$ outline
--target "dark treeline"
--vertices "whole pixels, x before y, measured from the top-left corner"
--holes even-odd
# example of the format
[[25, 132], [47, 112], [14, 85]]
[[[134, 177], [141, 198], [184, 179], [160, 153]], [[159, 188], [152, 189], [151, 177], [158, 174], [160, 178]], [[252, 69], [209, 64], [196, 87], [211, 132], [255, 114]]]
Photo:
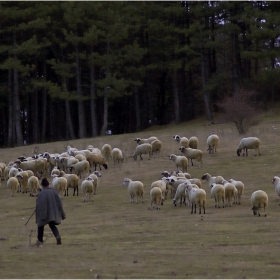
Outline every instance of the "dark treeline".
[[92, 1], [60, 2], [9, 1], [0, 3], [0, 81], [1, 107], [0, 142], [1, 147], [7, 147], [61, 140], [66, 140], [103, 135], [109, 129], [115, 134], [136, 132], [152, 124], [164, 125], [172, 121], [176, 123], [192, 119], [204, 113], [210, 122], [217, 107], [216, 103], [242, 87], [246, 87], [261, 93], [261, 103], [268, 104], [278, 101], [280, 88], [279, 48], [280, 2], [244, 1], [231, 1], [141, 2], [98, 2]]

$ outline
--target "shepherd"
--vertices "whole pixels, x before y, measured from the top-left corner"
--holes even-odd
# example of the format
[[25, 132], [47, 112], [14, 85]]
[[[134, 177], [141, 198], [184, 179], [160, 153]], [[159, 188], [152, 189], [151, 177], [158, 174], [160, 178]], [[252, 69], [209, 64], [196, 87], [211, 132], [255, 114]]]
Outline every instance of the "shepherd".
[[42, 247], [43, 241], [44, 230], [44, 226], [48, 224], [51, 230], [57, 241], [57, 245], [61, 245], [61, 237], [58, 230], [56, 226], [60, 224], [61, 220], [67, 219], [62, 205], [61, 199], [54, 189], [49, 187], [49, 183], [47, 179], [43, 178], [41, 182], [42, 190], [37, 197], [36, 202], [36, 223], [38, 227], [38, 232], [36, 244], [37, 247]]

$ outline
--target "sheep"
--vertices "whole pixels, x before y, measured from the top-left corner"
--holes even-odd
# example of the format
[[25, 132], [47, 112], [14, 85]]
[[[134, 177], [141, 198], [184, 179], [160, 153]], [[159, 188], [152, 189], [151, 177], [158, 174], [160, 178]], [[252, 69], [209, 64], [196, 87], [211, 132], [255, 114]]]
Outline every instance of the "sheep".
[[60, 195], [60, 199], [61, 197], [62, 199], [65, 194], [67, 187], [67, 179], [62, 177], [58, 177], [57, 175], [53, 175], [52, 184], [52, 188]]
[[101, 173], [98, 171], [94, 171], [93, 173], [88, 176], [88, 177], [92, 177], [90, 178], [94, 179], [93, 185], [94, 187], [94, 195], [96, 195], [96, 190], [98, 186], [99, 179], [97, 178], [101, 177]]
[[74, 171], [74, 175], [75, 174], [81, 178], [83, 174], [84, 178], [89, 174], [90, 165], [88, 161], [86, 160], [83, 161], [78, 162], [75, 164], [71, 165], [70, 170], [70, 172]]
[[186, 148], [182, 146], [178, 149], [189, 159], [187, 160], [191, 159], [192, 167], [193, 165], [193, 163], [192, 159], [196, 159], [200, 164], [200, 168], [203, 162], [203, 158], [202, 151], [198, 149]]
[[161, 155], [162, 142], [159, 140], [155, 140], [151, 142], [152, 148], [152, 156], [154, 153], [156, 157], [158, 153], [160, 157]]
[[136, 147], [134, 152], [132, 156], [135, 159], [133, 160], [137, 160], [138, 154], [140, 158], [140, 160], [143, 160], [142, 155], [143, 154], [147, 154], [149, 155], [148, 158], [149, 161], [151, 156], [152, 150], [152, 145], [148, 143], [143, 143], [145, 144], [141, 144]]
[[6, 166], [6, 164], [2, 162], [0, 162], [0, 168], [1, 174], [0, 181], [4, 180], [5, 178], [4, 177], [4, 173]]
[[201, 179], [196, 178], [193, 178], [189, 179], [190, 183], [195, 184], [200, 188], [202, 188], [202, 184], [200, 180]]
[[191, 175], [190, 174], [186, 172], [184, 173], [180, 171], [177, 171], [176, 174], [177, 178], [181, 178], [179, 177], [184, 178], [191, 179]]
[[119, 148], [113, 148], [111, 152], [111, 157], [113, 160], [114, 164], [118, 163], [123, 162], [124, 158], [122, 152]]
[[227, 181], [223, 181], [222, 183], [225, 189], [225, 206], [227, 205], [231, 207], [232, 205], [232, 201], [234, 201], [235, 197], [235, 190], [236, 190], [235, 186], [231, 183]]
[[[189, 190], [191, 188], [199, 189], [199, 186], [195, 184], [191, 183], [188, 181], [187, 180], [184, 184], [187, 186], [189, 186]], [[186, 198], [188, 201], [188, 207], [192, 206], [191, 205], [191, 203], [188, 190], [186, 188], [185, 190], [185, 194]]]
[[179, 135], [175, 135], [174, 137], [173, 135], [173, 139], [177, 141], [177, 143], [178, 141], [181, 148], [181, 146], [188, 147], [189, 147], [189, 142], [188, 138], [184, 137], [180, 137]]
[[209, 173], [205, 173], [202, 177], [201, 179], [206, 181], [210, 188], [213, 183], [221, 184], [225, 179], [221, 176], [212, 177]]
[[7, 187], [11, 189], [11, 196], [15, 196], [14, 195], [18, 189], [19, 188], [19, 184], [20, 184], [18, 180], [18, 178], [14, 177], [10, 177], [7, 182]]
[[28, 172], [28, 177], [34, 176], [34, 172], [31, 170], [26, 170], [27, 174]]
[[[172, 170], [172, 172], [164, 171], [160, 174], [165, 177], [166, 177], [166, 178], [171, 176], [175, 174], [174, 173]], [[179, 172], [181, 171], [176, 171]], [[176, 172], [175, 173], [176, 175]]]
[[29, 176], [27, 172], [28, 171], [22, 171], [18, 173], [17, 172], [16, 179], [17, 177], [20, 184], [18, 192], [27, 193], [28, 187], [28, 180]]
[[38, 178], [35, 176], [30, 176], [28, 179], [28, 187], [30, 191], [30, 196], [34, 197], [38, 195], [37, 194], [40, 188], [40, 186]]
[[264, 208], [264, 214], [265, 218], [267, 216], [266, 211], [267, 206], [268, 208], [268, 198], [267, 193], [261, 190], [256, 190], [258, 191], [253, 192], [251, 196], [251, 201], [252, 209], [250, 210], [253, 210], [253, 214], [256, 215], [260, 216], [259, 208]]
[[157, 205], [156, 209], [160, 210], [160, 205], [163, 205], [164, 197], [163, 197], [161, 188], [157, 187], [153, 187], [150, 191], [150, 200], [151, 198], [149, 209], [154, 208], [156, 204]]
[[219, 139], [218, 135], [214, 134], [211, 134], [207, 139], [207, 144], [208, 148], [207, 151], [209, 151], [209, 155], [211, 153], [217, 153], [217, 149], [219, 145]]
[[[205, 210], [206, 202], [206, 193], [204, 189], [202, 189], [196, 188], [189, 184], [187, 184], [186, 187], [185, 192], [187, 192], [192, 207], [191, 214], [196, 213], [196, 206], [200, 207], [199, 208], [199, 214], [201, 214], [201, 208], [203, 208], [204, 215], [205, 214], [206, 214]], [[194, 207], [194, 212], [193, 210]]]
[[185, 191], [186, 187], [189, 182], [184, 182], [180, 184], [177, 187], [175, 195], [173, 199], [173, 205], [176, 206], [177, 206], [177, 202], [179, 198], [180, 200], [180, 206], [181, 206], [183, 202], [186, 206], [186, 196]]
[[211, 198], [213, 197], [215, 201], [215, 209], [216, 207], [220, 208], [220, 201], [222, 201], [223, 207], [224, 209], [225, 205], [225, 189], [223, 185], [222, 184], [218, 184], [214, 183], [211, 186]]
[[[73, 165], [79, 162], [80, 160], [78, 158], [71, 156], [69, 157], [64, 157], [60, 159], [60, 165], [64, 171], [68, 170]], [[86, 158], [84, 156], [82, 157]], [[81, 156], [83, 155], [78, 155]], [[87, 159], [83, 159], [85, 160]]]
[[152, 182], [150, 189], [151, 188], [156, 187], [160, 187], [162, 191], [162, 192], [164, 195], [165, 200], [167, 199], [168, 189], [169, 182], [167, 178], [165, 177], [164, 177], [160, 180], [159, 180]]
[[233, 179], [229, 179], [228, 182], [234, 185], [237, 190], [237, 195], [236, 204], [239, 204], [240, 206], [241, 202], [241, 196], [243, 195], [244, 191], [244, 183], [241, 181], [237, 181]]
[[101, 153], [107, 162], [110, 158], [111, 156], [112, 147], [108, 144], [104, 144], [101, 149]]
[[171, 198], [173, 198], [175, 193], [176, 193], [177, 189], [177, 188], [180, 184], [185, 182], [188, 181], [189, 183], [188, 179], [182, 179], [178, 180], [171, 176], [172, 177], [168, 177], [167, 179], [169, 183], [169, 184], [171, 187]]
[[143, 204], [144, 194], [144, 184], [140, 181], [132, 181], [132, 180], [128, 178], [124, 178], [123, 182], [122, 183], [123, 186], [127, 186], [128, 187], [128, 191], [130, 196], [130, 203], [138, 203], [138, 197], [141, 198], [142, 198], [142, 202]]
[[94, 148], [94, 146], [92, 145], [88, 145], [87, 148], [88, 150], [92, 152], [92, 151]]
[[60, 173], [60, 169], [57, 165], [57, 167], [54, 167], [51, 172], [51, 177], [53, 177], [53, 175], [58, 175], [59, 177]]
[[[272, 183], [275, 189], [276, 194], [280, 197], [280, 178], [278, 176], [274, 176], [272, 180]], [[279, 206], [280, 204], [280, 199], [279, 201]]]
[[154, 136], [151, 137], [147, 139], [136, 138], [135, 140], [138, 145], [145, 144], [143, 143], [147, 143], [151, 144], [154, 140], [158, 140], [158, 138]]
[[237, 149], [237, 155], [240, 156], [241, 151], [244, 150], [243, 155], [243, 157], [245, 152], [246, 154], [247, 157], [248, 155], [248, 149], [254, 149], [255, 151], [255, 156], [256, 156], [258, 152], [259, 156], [261, 155], [260, 148], [260, 140], [256, 137], [246, 137], [248, 138], [244, 138], [241, 140]]
[[75, 157], [77, 160], [78, 158], [78, 161], [86, 160], [86, 157], [85, 156], [81, 154], [77, 154]]
[[199, 144], [198, 138], [194, 136], [190, 137], [189, 140], [188, 147], [193, 149], [197, 149]]
[[56, 157], [60, 155], [57, 155], [51, 154], [47, 152], [44, 152], [43, 154], [43, 158], [46, 158], [49, 164], [49, 171], [50, 173], [52, 169], [57, 165], [56, 158]]
[[9, 174], [10, 170], [12, 167], [13, 166], [6, 166], [6, 168], [4, 170], [4, 179], [6, 182], [9, 178]]
[[67, 153], [70, 154], [78, 149], [71, 147], [69, 144], [67, 147]]
[[95, 171], [96, 171], [97, 164], [99, 166], [100, 172], [101, 170], [101, 166], [105, 167], [104, 168], [104, 169], [108, 169], [108, 162], [106, 162], [105, 158], [101, 155], [103, 154], [97, 154], [91, 153], [91, 154], [87, 156], [87, 159], [89, 163], [91, 169], [92, 168], [94, 167]]
[[89, 200], [91, 199], [93, 203], [94, 198], [93, 200], [94, 187], [93, 185], [94, 179], [88, 177], [84, 179], [81, 184], [81, 189], [84, 195], [83, 202], [87, 202], [88, 198]]
[[178, 171], [180, 166], [180, 168], [181, 168], [183, 172], [187, 172], [188, 163], [188, 159], [184, 156], [176, 156], [175, 154], [171, 154], [169, 158], [174, 162], [177, 168]]
[[45, 174], [45, 163], [43, 159], [38, 158], [33, 160], [20, 162], [21, 161], [15, 161], [15, 165], [22, 169], [26, 171], [27, 170], [32, 170], [37, 177], [40, 178]]
[[67, 181], [67, 188], [66, 188], [64, 196], [68, 196], [68, 190], [69, 188], [73, 188], [73, 196], [75, 196], [75, 191], [78, 197], [78, 194], [79, 178], [76, 174], [61, 174], [58, 176], [60, 176], [66, 179]]
[[8, 178], [15, 177], [16, 177], [16, 176], [19, 172], [24, 171], [22, 169], [15, 166], [12, 166], [9, 171]]

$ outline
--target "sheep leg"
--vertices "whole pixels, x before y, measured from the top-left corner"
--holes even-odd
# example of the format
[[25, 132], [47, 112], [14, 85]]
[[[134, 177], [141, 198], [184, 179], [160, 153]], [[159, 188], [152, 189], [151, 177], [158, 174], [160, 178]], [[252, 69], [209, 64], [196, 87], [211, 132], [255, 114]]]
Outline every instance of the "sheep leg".
[[193, 214], [193, 210], [194, 204], [192, 203], [191, 207], [192, 205], [191, 214]]
[[193, 162], [191, 157], [191, 162], [193, 167]]

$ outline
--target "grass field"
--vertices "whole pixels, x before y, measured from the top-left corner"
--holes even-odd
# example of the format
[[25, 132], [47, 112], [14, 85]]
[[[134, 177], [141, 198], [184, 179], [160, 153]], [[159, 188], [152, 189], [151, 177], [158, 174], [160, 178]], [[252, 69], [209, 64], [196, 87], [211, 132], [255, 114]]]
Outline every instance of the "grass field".
[[[280, 212], [279, 199], [274, 190], [271, 180], [275, 175], [280, 176], [280, 116], [272, 113], [261, 115], [259, 124], [250, 128], [246, 135], [240, 137], [232, 123], [209, 125], [203, 118], [177, 125], [169, 125], [162, 127], [152, 127], [140, 133], [107, 136], [64, 142], [57, 142], [0, 150], [0, 162], [7, 163], [22, 155], [27, 156], [33, 155], [34, 147], [38, 147], [39, 152], [64, 152], [68, 144], [81, 150], [90, 145], [100, 148], [106, 143], [123, 150], [126, 157], [123, 164], [115, 165], [110, 161], [108, 170], [103, 170], [94, 202], [82, 202], [82, 194], [73, 198], [71, 189], [69, 197], [63, 197], [63, 204], [67, 217], [58, 228], [62, 237], [62, 246], [57, 246], [49, 228], [45, 226], [45, 235], [47, 239], [42, 248], [31, 246], [36, 240], [36, 227], [34, 215], [25, 227], [26, 222], [34, 210], [36, 199], [21, 193], [12, 198], [4, 180], [0, 186], [0, 278], [71, 278], [109, 278], [113, 279], [144, 278], [178, 279], [187, 278], [213, 279], [238, 278], [279, 278], [280, 272], [279, 252], [280, 248]], [[189, 166], [188, 171], [194, 178], [200, 178], [207, 172], [214, 176], [221, 175], [227, 179], [231, 178], [243, 181], [245, 189], [241, 204], [219, 209], [214, 207], [214, 201], [210, 196], [210, 190], [205, 181], [201, 181], [207, 194], [206, 215], [190, 214], [191, 208], [174, 206], [169, 196], [160, 210], [148, 210], [149, 202], [149, 189], [152, 182], [161, 178], [160, 172], [176, 170], [168, 156], [172, 153], [179, 154], [179, 144], [172, 139], [175, 134], [188, 137], [197, 136], [200, 142], [199, 147], [204, 153], [204, 162], [200, 168], [195, 160], [193, 166]], [[138, 137], [144, 138], [156, 135], [163, 143], [162, 156], [148, 160], [144, 154], [142, 162], [128, 157], [132, 154], [136, 144], [133, 138]], [[250, 198], [252, 192], [259, 189], [266, 191], [269, 197], [268, 216], [255, 217], [251, 211]], [[142, 181], [145, 186], [144, 203], [130, 204], [127, 189], [121, 185], [124, 177]], [[249, 150], [249, 157], [237, 157], [236, 152], [239, 141], [246, 136], [257, 136], [261, 141], [261, 156], [254, 156], [254, 150]], [[211, 155], [207, 153], [206, 139], [213, 132], [217, 133], [221, 139], [217, 154]]]

